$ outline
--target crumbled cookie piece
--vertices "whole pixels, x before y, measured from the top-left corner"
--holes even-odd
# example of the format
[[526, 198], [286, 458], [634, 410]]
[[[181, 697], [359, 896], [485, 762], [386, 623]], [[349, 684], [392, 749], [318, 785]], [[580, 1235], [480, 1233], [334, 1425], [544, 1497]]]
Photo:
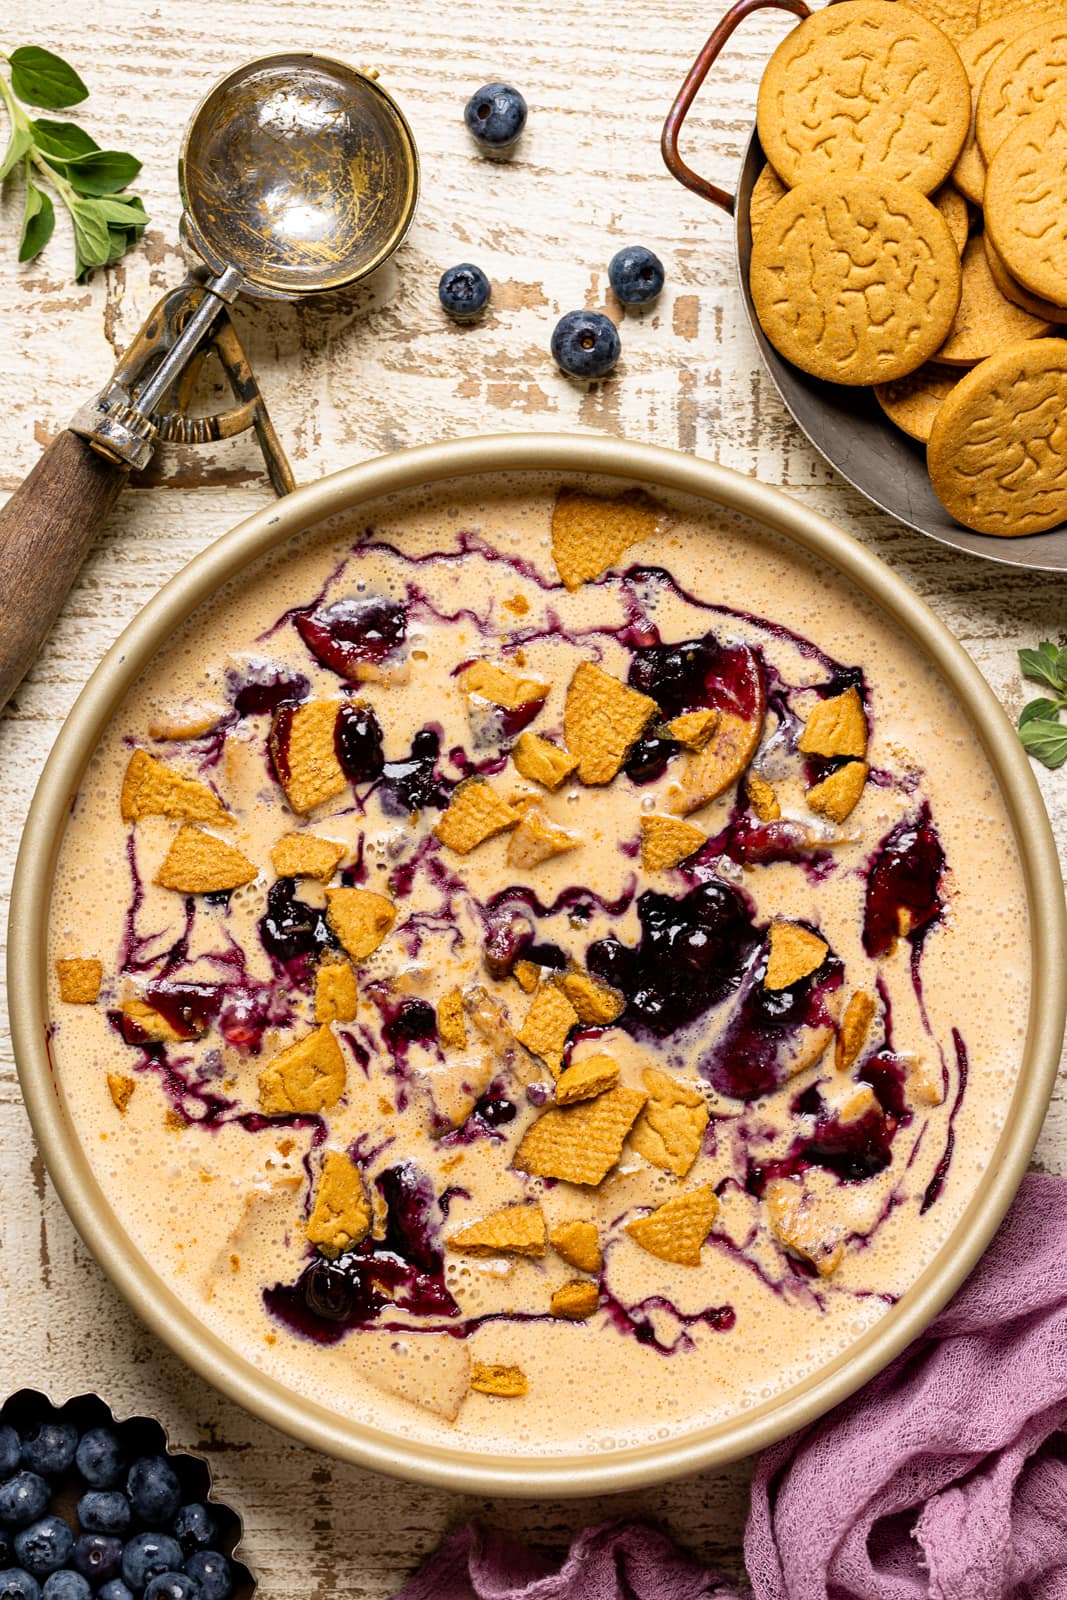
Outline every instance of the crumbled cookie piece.
[[520, 822], [510, 838], [507, 853], [508, 864], [521, 870], [528, 870], [555, 856], [572, 851], [582, 844], [580, 836], [558, 825], [545, 815], [536, 804], [530, 804], [523, 809]]
[[278, 877], [311, 877], [326, 883], [332, 876], [347, 849], [345, 844], [311, 834], [291, 833], [282, 837], [271, 849], [271, 862]]
[[221, 892], [234, 889], [252, 881], [258, 876], [258, 868], [239, 851], [224, 841], [190, 824], [184, 824], [172, 842], [155, 878], [157, 885], [187, 894], [204, 894]]
[[664, 725], [664, 736], [692, 751], [701, 751], [706, 747], [718, 726], [720, 714], [717, 709], [701, 709], [678, 715]]
[[840, 695], [816, 702], [798, 739], [798, 748], [803, 753], [827, 758], [844, 757], [865, 758], [868, 735], [866, 718], [858, 690], [854, 685]]
[[134, 1025], [127, 1032], [138, 1043], [171, 1043], [181, 1041], [185, 1036], [171, 1025], [165, 1016], [137, 995], [131, 994], [123, 998], [120, 1009], [124, 1018]]
[[146, 729], [149, 739], [163, 742], [188, 740], [198, 738], [212, 731], [226, 718], [232, 715], [230, 707], [219, 703], [198, 703], [186, 702], [180, 705], [160, 708]]
[[700, 849], [707, 841], [708, 836], [701, 828], [678, 817], [642, 813], [640, 817], [641, 845], [641, 862], [647, 871], [659, 871], [672, 869]]
[[549, 1232], [549, 1240], [552, 1246], [567, 1263], [581, 1271], [596, 1275], [601, 1271], [603, 1260], [597, 1227], [590, 1221], [576, 1220], [560, 1224]]
[[524, 959], [516, 962], [512, 970], [512, 974], [523, 991], [528, 994], [533, 994], [541, 980], [541, 969], [536, 963]]
[[782, 921], [771, 923], [769, 931], [769, 954], [764, 984], [767, 989], [776, 991], [790, 987], [818, 970], [828, 954], [829, 947], [825, 941], [800, 924]]
[[447, 1333], [426, 1333], [410, 1339], [398, 1338], [395, 1333], [374, 1331], [368, 1328], [359, 1335], [359, 1377], [384, 1391], [434, 1414], [451, 1423], [455, 1421], [469, 1393], [472, 1367], [470, 1351], [466, 1342]]
[[341, 1049], [328, 1026], [323, 1025], [277, 1054], [259, 1077], [260, 1109], [267, 1115], [298, 1113], [315, 1114], [333, 1107], [344, 1093], [346, 1082], [345, 1062]]
[[568, 1035], [579, 1019], [576, 1010], [560, 987], [553, 983], [543, 983], [536, 992], [525, 1019], [516, 1036], [522, 1045], [545, 1062], [555, 1078], [559, 1076], [565, 1043]]
[[782, 1178], [773, 1180], [767, 1185], [763, 1199], [769, 1228], [774, 1237], [792, 1253], [811, 1262], [821, 1277], [829, 1277], [836, 1269], [844, 1256], [844, 1241], [825, 1227], [818, 1216], [810, 1196], [799, 1179]]
[[150, 815], [161, 815], [175, 820], [223, 825], [231, 823], [232, 819], [216, 795], [201, 781], [184, 776], [138, 748], [131, 756], [123, 781], [120, 800], [121, 815], [126, 822], [137, 822]]
[[512, 751], [512, 759], [519, 773], [530, 781], [536, 782], [554, 793], [579, 764], [577, 758], [546, 739], [530, 731], [524, 731], [519, 737]]
[[433, 829], [435, 836], [447, 847], [462, 855], [466, 855], [491, 838], [519, 825], [522, 813], [508, 804], [487, 781], [480, 778], [472, 778], [460, 784], [454, 792], [449, 805]]
[[847, 1071], [858, 1057], [866, 1040], [876, 1009], [874, 997], [865, 991], [857, 990], [851, 995], [840, 1025], [835, 1045], [834, 1064], [838, 1072]]
[[482, 985], [474, 985], [464, 991], [463, 998], [464, 1009], [481, 1038], [489, 1045], [495, 1054], [503, 1059], [514, 1053], [515, 1037], [504, 1011]]
[[294, 710], [283, 707], [276, 716], [270, 737], [270, 749], [275, 770], [292, 810], [302, 815], [343, 792], [348, 782], [336, 755], [335, 732], [339, 703], [330, 699], [304, 702]]
[[528, 1393], [529, 1385], [526, 1376], [521, 1368], [513, 1365], [487, 1364], [475, 1361], [472, 1367], [470, 1386], [473, 1391], [488, 1395], [509, 1398], [520, 1398]]
[[759, 821], [768, 822], [779, 820], [781, 816], [781, 809], [773, 785], [756, 774], [750, 773], [746, 780], [746, 784], [749, 802]]
[[567, 1107], [553, 1107], [543, 1113], [527, 1130], [513, 1159], [513, 1167], [535, 1176], [549, 1177], [591, 1186], [598, 1185], [619, 1159], [626, 1136], [647, 1098], [644, 1092], [619, 1086], [593, 1098]]
[[447, 1247], [458, 1253], [475, 1256], [502, 1255], [507, 1254], [533, 1258], [543, 1257], [546, 1252], [546, 1229], [542, 1209], [538, 1203], [518, 1203], [505, 1207], [449, 1236], [446, 1240]]
[[486, 661], [475, 661], [460, 674], [459, 683], [467, 695], [475, 695], [507, 710], [513, 711], [534, 701], [544, 701], [551, 685], [537, 679], [518, 677]]
[[682, 1178], [686, 1176], [700, 1151], [709, 1116], [708, 1106], [702, 1095], [682, 1081], [654, 1068], [647, 1068], [641, 1077], [649, 1097], [630, 1134], [631, 1147], [653, 1165]]
[[371, 1209], [361, 1172], [346, 1153], [329, 1149], [323, 1160], [313, 1209], [306, 1226], [307, 1238], [325, 1258], [334, 1259], [364, 1239], [371, 1227]]
[[552, 548], [557, 569], [567, 589], [572, 591], [602, 575], [631, 546], [666, 530], [670, 523], [669, 514], [639, 494], [607, 499], [569, 490], [561, 490], [557, 497], [552, 518]]
[[822, 1102], [834, 1121], [844, 1125], [860, 1121], [871, 1115], [881, 1116], [881, 1106], [870, 1083], [840, 1075], [820, 1085], [819, 1091]]
[[593, 663], [582, 661], [576, 669], [567, 691], [564, 709], [564, 732], [568, 748], [578, 759], [577, 772], [581, 782], [588, 785], [603, 785], [611, 782], [620, 770], [629, 751], [657, 711], [655, 702], [607, 673]]
[[358, 964], [369, 957], [380, 945], [393, 927], [397, 914], [395, 904], [386, 897], [373, 891], [346, 887], [326, 890], [327, 918], [330, 927], [352, 960]]
[[93, 1004], [97, 1000], [102, 982], [103, 970], [102, 961], [94, 958], [71, 958], [58, 958], [54, 964], [59, 986], [60, 1000], [66, 1003], [79, 1004]]
[[920, 1104], [933, 1107], [941, 1105], [945, 1098], [944, 1070], [939, 1066], [935, 1068], [927, 1061], [920, 1059], [911, 1065], [908, 1075], [908, 1088], [915, 1101]]
[[120, 1115], [125, 1115], [130, 1100], [136, 1088], [136, 1082], [132, 1077], [113, 1073], [107, 1073], [107, 1083], [111, 1098]]
[[844, 822], [857, 805], [865, 787], [869, 771], [868, 764], [858, 760], [851, 760], [808, 789], [806, 796], [807, 804], [811, 810], [839, 824]]
[[464, 1050], [467, 1044], [467, 1033], [462, 992], [456, 986], [442, 997], [437, 1006], [438, 1037], [442, 1048]]
[[324, 1024], [334, 1021], [344, 1022], [353, 1020], [357, 1014], [358, 1002], [358, 992], [355, 974], [349, 960], [323, 961], [316, 972], [314, 1011], [316, 1024]]
[[713, 738], [702, 751], [689, 753], [663, 798], [664, 806], [673, 814], [687, 816], [715, 800], [743, 775], [756, 752], [762, 732], [763, 714], [747, 720], [732, 712], [722, 711]]
[[566, 1283], [553, 1293], [550, 1303], [550, 1312], [553, 1317], [573, 1321], [584, 1321], [594, 1315], [599, 1306], [599, 1286], [586, 1278]]
[[621, 992], [585, 972], [575, 970], [563, 974], [557, 982], [576, 1011], [580, 1022], [589, 1025], [605, 1026], [614, 1022], [625, 1008], [626, 1001]]
[[718, 1212], [718, 1201], [713, 1186], [706, 1184], [686, 1192], [664, 1203], [649, 1214], [626, 1224], [626, 1231], [642, 1249], [662, 1260], [686, 1266], [699, 1266], [701, 1257], [701, 1249]]
[[614, 1087], [619, 1081], [619, 1069], [617, 1064], [610, 1056], [600, 1054], [582, 1060], [567, 1067], [559, 1076], [556, 1086], [556, 1104], [563, 1105], [592, 1098]]

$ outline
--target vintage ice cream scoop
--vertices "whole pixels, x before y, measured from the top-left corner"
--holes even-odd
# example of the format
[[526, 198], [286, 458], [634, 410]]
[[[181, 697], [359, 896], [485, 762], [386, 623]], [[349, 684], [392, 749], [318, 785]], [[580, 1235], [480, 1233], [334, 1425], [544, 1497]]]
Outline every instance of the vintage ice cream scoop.
[[[158, 303], [105, 387], [58, 436], [0, 512], [0, 710], [36, 656], [99, 527], [134, 467], [144, 468], [159, 441], [202, 443], [254, 428], [275, 490], [284, 495], [296, 485], [227, 309], [239, 294], [290, 301], [352, 284], [376, 269], [402, 241], [414, 214], [419, 188], [418, 153], [407, 119], [373, 75], [319, 55], [295, 52], [260, 58], [227, 75], [200, 103], [187, 129], [179, 165], [183, 237], [198, 261], [183, 283]], [[236, 399], [233, 408], [206, 418], [186, 415], [200, 362], [213, 346]]]

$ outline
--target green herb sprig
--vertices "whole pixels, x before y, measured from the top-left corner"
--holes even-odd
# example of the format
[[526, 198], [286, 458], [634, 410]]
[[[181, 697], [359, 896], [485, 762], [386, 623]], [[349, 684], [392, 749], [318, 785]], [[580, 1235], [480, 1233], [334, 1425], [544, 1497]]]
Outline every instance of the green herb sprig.
[[1042, 642], [1037, 649], [1025, 649], [1018, 651], [1021, 673], [1026, 679], [1041, 683], [1052, 692], [1029, 702], [1024, 708], [1019, 719], [1019, 736], [1026, 750], [1049, 769], [1057, 769], [1067, 761], [1067, 725], [1060, 720], [1060, 715], [1067, 707], [1067, 647], [1058, 647], [1050, 642]]
[[85, 101], [89, 92], [77, 72], [53, 52], [29, 45], [0, 56], [10, 70], [10, 83], [0, 71], [0, 95], [10, 122], [9, 140], [0, 162], [0, 182], [21, 173], [25, 184], [25, 200], [19, 250], [19, 262], [32, 261], [47, 246], [56, 224], [53, 198], [36, 180], [43, 178], [69, 211], [74, 227], [76, 280], [83, 283], [94, 268], [116, 261], [140, 238], [148, 219], [142, 200], [127, 188], [141, 170], [141, 163], [128, 153], [102, 149], [85, 130], [73, 122], [30, 117], [22, 106], [48, 110], [65, 109]]

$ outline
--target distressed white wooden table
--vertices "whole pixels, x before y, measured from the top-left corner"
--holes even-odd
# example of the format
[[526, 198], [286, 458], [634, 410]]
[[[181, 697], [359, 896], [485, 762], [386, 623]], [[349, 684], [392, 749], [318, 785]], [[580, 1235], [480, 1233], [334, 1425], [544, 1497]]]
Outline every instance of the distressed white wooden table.
[[[1065, 640], [1067, 580], [1012, 572], [949, 553], [872, 511], [822, 464], [795, 430], [759, 367], [742, 311], [726, 221], [670, 180], [658, 155], [659, 126], [692, 56], [718, 16], [682, 0], [468, 0], [446, 6], [430, 0], [325, 0], [300, 8], [249, 0], [82, 0], [76, 6], [7, 0], [0, 49], [40, 42], [72, 60], [93, 92], [78, 114], [102, 144], [131, 149], [145, 161], [140, 185], [153, 220], [140, 250], [85, 288], [72, 284], [70, 239], [62, 223], [44, 257], [28, 269], [16, 264], [17, 215], [9, 194], [0, 207], [0, 490], [10, 493], [78, 402], [100, 385], [152, 302], [181, 276], [175, 161], [184, 120], [211, 80], [249, 55], [298, 46], [378, 65], [410, 117], [423, 156], [424, 198], [410, 240], [370, 286], [305, 307], [242, 304], [239, 327], [302, 481], [398, 446], [487, 431], [542, 429], [619, 433], [694, 452], [778, 485], [838, 521], [888, 560], [954, 628], [1011, 712], [1023, 703], [1014, 652], [1044, 637]], [[247, 1554], [271, 1600], [377, 1600], [392, 1593], [447, 1527], [473, 1513], [509, 1526], [541, 1545], [561, 1546], [586, 1519], [640, 1513], [658, 1517], [699, 1556], [738, 1569], [748, 1478], [744, 1466], [614, 1501], [496, 1504], [410, 1488], [316, 1455], [272, 1432], [205, 1388], [137, 1323], [92, 1261], [51, 1189], [22, 1108], [8, 1037], [0, 1022], [0, 1391], [36, 1383], [59, 1395], [98, 1388], [122, 1411], [146, 1410], [163, 1416], [174, 1439], [211, 1457], [219, 1493], [245, 1512]], [[251, 436], [210, 449], [166, 449], [121, 500], [40, 659], [0, 722], [0, 896], [6, 897], [21, 827], [40, 767], [71, 703], [103, 651], [159, 585], [216, 536], [270, 498]], [[587, 393], [558, 376], [548, 355], [549, 332], [561, 311], [605, 304], [607, 259], [623, 242], [649, 243], [667, 263], [670, 285], [656, 309], [622, 320], [623, 358], [613, 379]], [[751, 118], [760, 67], [786, 19], [749, 22], [690, 121], [687, 148], [707, 168], [732, 176]], [[494, 165], [473, 153], [460, 118], [467, 94], [494, 76], [517, 82], [531, 104], [528, 128], [514, 161]], [[443, 267], [469, 258], [493, 278], [492, 312], [478, 329], [456, 330], [438, 312], [435, 283]], [[1037, 1151], [1043, 1169], [1067, 1172], [1067, 1092], [1060, 1091]], [[1062, 847], [1067, 843], [1067, 774], [1040, 774]]]

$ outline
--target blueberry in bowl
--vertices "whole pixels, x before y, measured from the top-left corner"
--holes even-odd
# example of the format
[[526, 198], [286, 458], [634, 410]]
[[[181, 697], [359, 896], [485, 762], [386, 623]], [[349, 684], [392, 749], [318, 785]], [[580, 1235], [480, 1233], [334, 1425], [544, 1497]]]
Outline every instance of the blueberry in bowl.
[[625, 305], [641, 305], [656, 299], [664, 287], [665, 271], [662, 263], [655, 253], [643, 246], [627, 246], [615, 253], [609, 264], [608, 271], [610, 285], [618, 299]]
[[462, 263], [446, 269], [439, 280], [438, 289], [439, 300], [445, 312], [456, 322], [469, 322], [480, 316], [489, 301], [491, 290], [490, 282], [484, 271], [473, 263]]
[[240, 1518], [232, 1509], [213, 1500], [208, 1465], [199, 1458], [171, 1452], [161, 1424], [146, 1416], [117, 1420], [97, 1395], [80, 1396], [57, 1408], [38, 1391], [21, 1390], [0, 1406], [0, 1600], [149, 1600], [252, 1600], [256, 1586], [251, 1572], [233, 1555], [242, 1535]]
[[585, 380], [596, 380], [606, 376], [615, 368], [621, 352], [621, 343], [618, 332], [610, 318], [601, 312], [583, 310], [565, 313], [557, 323], [551, 338], [551, 352], [560, 369], [569, 377]]
[[488, 153], [506, 152], [512, 148], [522, 133], [527, 119], [527, 104], [521, 93], [511, 85], [503, 82], [492, 82], [482, 86], [469, 98], [464, 111], [464, 122], [475, 140]]

